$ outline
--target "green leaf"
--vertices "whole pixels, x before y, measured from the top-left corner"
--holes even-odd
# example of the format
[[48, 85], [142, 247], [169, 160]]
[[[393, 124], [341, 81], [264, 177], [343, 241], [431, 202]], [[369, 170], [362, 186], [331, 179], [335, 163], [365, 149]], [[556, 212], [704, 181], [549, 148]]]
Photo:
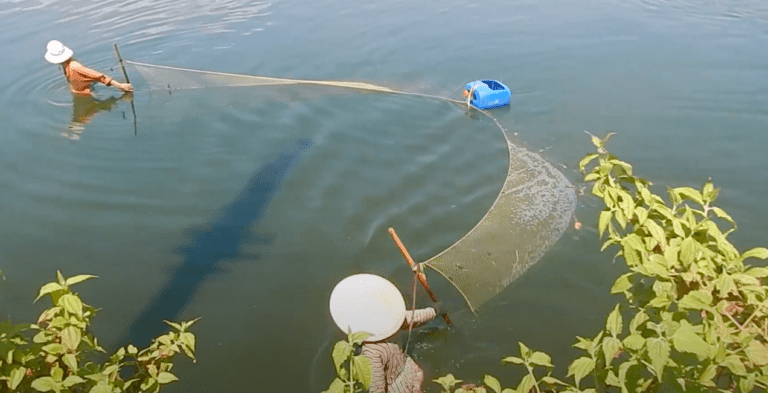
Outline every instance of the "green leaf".
[[632, 319], [629, 326], [630, 332], [636, 332], [639, 326], [645, 322], [649, 319], [649, 316], [643, 311], [639, 311]]
[[600, 213], [598, 223], [599, 236], [601, 239], [605, 230], [608, 226], [610, 222], [610, 220], [612, 216], [612, 212], [607, 210]]
[[77, 283], [84, 281], [91, 278], [97, 278], [97, 276], [91, 275], [79, 275], [68, 278], [65, 283], [66, 286], [70, 286]]
[[674, 190], [681, 196], [692, 200], [700, 205], [704, 205], [703, 199], [701, 193], [697, 190], [690, 187], [679, 187]]
[[534, 351], [531, 355], [528, 360], [533, 364], [541, 366], [550, 367], [555, 367], [551, 363], [551, 358], [548, 354], [538, 351]]
[[517, 392], [528, 392], [532, 389], [535, 384], [535, 380], [533, 376], [530, 374], [526, 374], [522, 379], [516, 389]]
[[697, 291], [692, 291], [687, 294], [680, 300], [679, 305], [680, 309], [705, 310], [711, 310], [712, 294], [704, 290], [695, 290]]
[[768, 259], [768, 249], [762, 247], [758, 247], [747, 251], [742, 254], [742, 260], [749, 258], [751, 258]]
[[63, 345], [57, 343], [53, 343], [47, 345], [42, 348], [42, 350], [52, 355], [56, 356], [61, 355], [65, 352], [64, 347]]
[[173, 374], [169, 372], [160, 372], [157, 377], [157, 382], [160, 384], [167, 384], [171, 382], [178, 381], [178, 378]]
[[455, 378], [452, 374], [448, 374], [448, 375], [433, 380], [433, 383], [434, 382], [441, 385], [446, 390], [448, 390], [455, 385], [464, 381], [456, 379]]
[[86, 380], [76, 375], [70, 375], [64, 380], [62, 384], [66, 387], [70, 387], [75, 385], [78, 384], [86, 382]]
[[543, 376], [540, 380], [548, 384], [553, 385], [561, 385], [566, 386], [567, 384], [560, 380], [550, 376]]
[[356, 344], [360, 344], [361, 343], [367, 338], [373, 335], [367, 332], [353, 332], [355, 333], [351, 333], [348, 337], [348, 342]]
[[605, 359], [605, 364], [610, 365], [612, 361], [619, 351], [621, 346], [621, 342], [618, 338], [614, 337], [605, 337], [603, 340], [602, 349]]
[[579, 168], [581, 172], [584, 172], [586, 165], [593, 160], [598, 157], [598, 153], [592, 153], [587, 155], [579, 161]]
[[632, 287], [632, 285], [629, 279], [634, 273], [630, 272], [624, 274], [617, 279], [613, 285], [610, 292], [612, 294], [625, 292]]
[[728, 355], [721, 363], [721, 365], [726, 367], [732, 372], [737, 375], [746, 375], [746, 370], [742, 362], [737, 355]]
[[710, 352], [710, 346], [705, 340], [696, 333], [692, 325], [691, 325], [685, 320], [680, 320], [681, 325], [671, 338], [674, 348], [678, 351], [692, 353], [698, 356], [700, 359], [708, 357]]
[[63, 378], [63, 371], [60, 367], [56, 366], [54, 366], [51, 370], [50, 376], [57, 382], [61, 382]]
[[696, 252], [695, 241], [692, 237], [688, 237], [683, 240], [681, 244], [680, 255], [680, 259], [684, 266], [687, 267], [695, 260]]
[[484, 378], [484, 384], [488, 386], [490, 388], [495, 392], [497, 393], [501, 393], [502, 389], [501, 385], [498, 380], [494, 377], [490, 375], [486, 374]]
[[639, 334], [632, 334], [628, 336], [623, 340], [623, 347], [636, 351], [641, 349], [645, 343], [645, 339]]
[[617, 304], [614, 309], [609, 315], [607, 319], [606, 328], [614, 337], [621, 333], [623, 328], [622, 321], [622, 317], [619, 310], [619, 305]]
[[524, 344], [522, 342], [518, 342], [521, 355], [524, 358], [528, 358], [531, 354], [532, 351]]
[[63, 290], [64, 288], [63, 286], [57, 283], [49, 283], [41, 287], [39, 294], [35, 300], [34, 299], [35, 302], [45, 295], [56, 291]]
[[343, 369], [343, 364], [353, 353], [353, 348], [348, 342], [344, 341], [340, 341], [335, 344], [332, 354], [332, 356], [337, 372]]
[[621, 388], [623, 385], [621, 380], [617, 377], [613, 371], [614, 370], [608, 370], [608, 373], [605, 380], [606, 385], [617, 387]]
[[517, 357], [511, 356], [507, 357], [501, 360], [503, 361], [501, 362], [505, 363], [524, 364], [525, 363], [523, 359]]
[[336, 377], [327, 390], [322, 393], [344, 393], [344, 385], [343, 381]]
[[768, 347], [756, 340], [752, 340], [749, 344], [745, 349], [748, 359], [757, 366], [763, 366], [768, 365]]
[[721, 297], [726, 298], [729, 293], [738, 294], [738, 290], [732, 277], [726, 273], [722, 273], [718, 279], [715, 287], [719, 292]]
[[31, 387], [41, 392], [45, 392], [53, 390], [57, 387], [58, 383], [54, 381], [54, 379], [50, 377], [41, 377], [36, 379], [31, 383]]
[[711, 364], [699, 375], [698, 382], [699, 382], [706, 386], [714, 386], [712, 379], [716, 376], [717, 372], [717, 367], [715, 364]]
[[667, 341], [661, 338], [654, 338], [656, 337], [647, 339], [648, 353], [654, 372], [658, 380], [661, 381], [663, 370], [669, 358], [670, 349]]
[[735, 221], [726, 212], [720, 208], [716, 207], [713, 207], [712, 209], [717, 217], [724, 219], [733, 225], [735, 225]]
[[651, 220], [646, 220], [644, 226], [649, 232], [652, 237], [658, 241], [661, 246], [662, 251], [667, 248], [667, 244], [666, 236], [664, 231], [655, 221]]
[[76, 315], [82, 318], [83, 312], [83, 305], [80, 299], [76, 295], [69, 293], [62, 295], [59, 301], [58, 305], [63, 307], [67, 311]]
[[24, 378], [27, 370], [25, 367], [14, 366], [14, 367], [8, 376], [8, 383], [11, 389], [11, 390], [15, 390]]
[[69, 353], [71, 354], [66, 354], [62, 356], [62, 360], [64, 364], [72, 370], [72, 372], [77, 372], [78, 370], [78, 364], [77, 357], [73, 354]]
[[739, 383], [740, 391], [743, 392], [750, 392], [754, 388], [756, 380], [756, 376], [754, 373], [750, 373], [745, 377], [743, 377], [739, 379]]
[[60, 335], [61, 339], [61, 342], [68, 351], [76, 351], [80, 343], [81, 339], [81, 333], [78, 329], [73, 326], [70, 326], [61, 331]]
[[573, 375], [576, 383], [577, 388], [579, 386], [579, 382], [594, 369], [595, 365], [594, 359], [586, 357], [580, 357], [572, 362], [569, 366], [567, 376]]
[[360, 355], [353, 357], [351, 363], [352, 375], [353, 379], [360, 381], [363, 385], [365, 389], [369, 389], [372, 379], [372, 367], [370, 362], [368, 358], [364, 356]]
[[[88, 392], [90, 393], [112, 393], [112, 387], [106, 383], [102, 383], [95, 386]], [[148, 379], [150, 380], [145, 381], [145, 383], [149, 383], [146, 381], [152, 381], [152, 383], [145, 386], [143, 382], [142, 386], [142, 390], [149, 388], [153, 383], [154, 385], [154, 380], [152, 379]]]

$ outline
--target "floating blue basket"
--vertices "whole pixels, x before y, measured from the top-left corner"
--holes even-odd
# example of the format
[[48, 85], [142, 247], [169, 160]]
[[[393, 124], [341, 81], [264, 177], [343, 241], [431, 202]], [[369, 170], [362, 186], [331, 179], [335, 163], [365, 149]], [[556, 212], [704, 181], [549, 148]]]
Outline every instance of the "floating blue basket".
[[509, 105], [511, 98], [511, 91], [507, 86], [496, 80], [482, 80], [469, 83], [466, 85], [466, 89], [471, 92], [473, 87], [474, 87], [473, 95], [470, 101], [472, 105], [480, 109], [490, 109]]

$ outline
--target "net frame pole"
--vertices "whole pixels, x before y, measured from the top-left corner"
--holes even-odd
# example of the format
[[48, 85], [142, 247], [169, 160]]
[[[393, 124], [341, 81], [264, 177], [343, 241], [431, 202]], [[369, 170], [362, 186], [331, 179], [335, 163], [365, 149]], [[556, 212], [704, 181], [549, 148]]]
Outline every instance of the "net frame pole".
[[[121, 56], [116, 43], [113, 43], [114, 51], [119, 63], [123, 73], [123, 75], [127, 84], [131, 84]], [[137, 119], [136, 115], [134, 102], [131, 97], [131, 107], [133, 116], [134, 130], [134, 135], [137, 135]]]
[[[415, 263], [410, 254], [396, 233], [394, 228], [390, 227], [388, 230], [395, 243], [403, 255], [421, 284], [433, 302], [437, 302], [437, 299], [426, 281], [426, 276], [417, 264]], [[445, 312], [441, 314], [448, 326], [453, 326], [449, 317]]]

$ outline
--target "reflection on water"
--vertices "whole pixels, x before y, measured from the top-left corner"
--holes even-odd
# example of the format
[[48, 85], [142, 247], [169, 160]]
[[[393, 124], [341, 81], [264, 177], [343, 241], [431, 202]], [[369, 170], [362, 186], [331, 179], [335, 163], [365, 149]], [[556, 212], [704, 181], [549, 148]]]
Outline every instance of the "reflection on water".
[[109, 111], [115, 107], [119, 101], [131, 101], [132, 97], [132, 93], [126, 93], [119, 97], [112, 96], [103, 100], [90, 95], [81, 95], [73, 94], [73, 110], [72, 119], [69, 124], [66, 131], [61, 135], [73, 140], [79, 140], [86, 126], [96, 114], [102, 111]]
[[[167, 319], [173, 321], [191, 300], [200, 284], [211, 275], [221, 271], [218, 264], [224, 260], [239, 257], [244, 257], [256, 260], [258, 256], [240, 255], [240, 247], [243, 241], [250, 237], [250, 229], [258, 222], [265, 212], [270, 201], [279, 188], [291, 167], [297, 163], [300, 154], [311, 146], [311, 141], [302, 138], [294, 146], [278, 155], [276, 159], [266, 163], [250, 179], [247, 184], [234, 200], [222, 208], [220, 213], [207, 228], [189, 231], [189, 245], [178, 250], [184, 257], [182, 264], [174, 271], [171, 278], [143, 309], [128, 330], [127, 337], [121, 345], [129, 342], [141, 347], [148, 345], [152, 339], [168, 329], [162, 321]], [[270, 243], [269, 237], [255, 240], [261, 243]]]

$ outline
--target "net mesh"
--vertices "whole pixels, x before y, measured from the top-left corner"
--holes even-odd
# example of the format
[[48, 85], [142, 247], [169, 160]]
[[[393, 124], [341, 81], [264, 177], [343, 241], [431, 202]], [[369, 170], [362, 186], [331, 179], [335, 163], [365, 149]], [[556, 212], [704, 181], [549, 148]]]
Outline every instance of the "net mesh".
[[563, 174], [538, 155], [516, 146], [507, 139], [510, 155], [509, 170], [500, 194], [482, 220], [465, 236], [443, 252], [428, 260], [426, 264], [448, 279], [463, 295], [473, 312], [520, 276], [541, 258], [546, 251], [562, 236], [569, 224], [576, 207], [576, 196], [574, 188]]
[[126, 60], [125, 63], [132, 65], [142, 76], [152, 89], [193, 89], [213, 87], [259, 86], [305, 84], [329, 86], [382, 92], [393, 93], [394, 91], [388, 88], [371, 84], [360, 82], [307, 80], [280, 78], [216, 72], [149, 64]]
[[[466, 300], [473, 312], [516, 279], [541, 258], [544, 253], [560, 238], [567, 228], [576, 206], [576, 195], [572, 185], [563, 174], [538, 155], [516, 146], [511, 142], [499, 121], [488, 112], [473, 108], [492, 119], [505, 136], [509, 153], [508, 173], [503, 186], [495, 202], [485, 216], [471, 231], [449, 248], [427, 261], [427, 265], [441, 274], [455, 286]], [[389, 89], [385, 87], [359, 82], [302, 80], [224, 73], [149, 64], [125, 60], [140, 73], [152, 89], [194, 89], [210, 87], [287, 85], [304, 84], [346, 88], [367, 91], [422, 96], [462, 104], [466, 102], [444, 97]]]

